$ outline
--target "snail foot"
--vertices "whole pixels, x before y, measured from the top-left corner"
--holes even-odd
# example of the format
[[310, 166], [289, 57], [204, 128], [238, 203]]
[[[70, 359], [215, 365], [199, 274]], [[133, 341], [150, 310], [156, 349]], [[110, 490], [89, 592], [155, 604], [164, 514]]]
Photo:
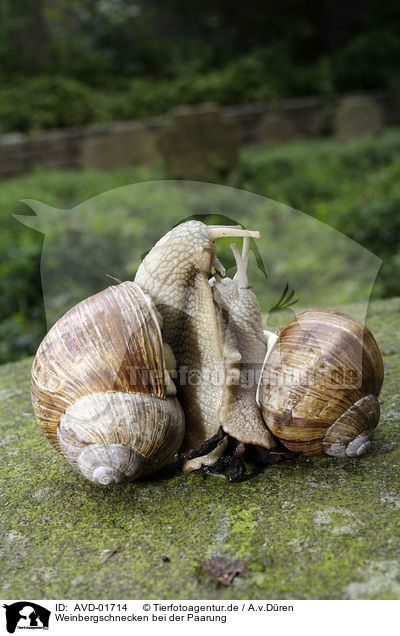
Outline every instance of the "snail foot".
[[278, 442], [277, 446], [271, 450], [261, 446], [255, 445], [246, 445], [246, 459], [258, 466], [263, 467], [276, 464], [283, 461], [292, 459], [300, 455], [300, 453], [287, 450], [283, 445]]
[[198, 444], [184, 454], [183, 457], [185, 460], [189, 460], [209, 454], [212, 451], [219, 445], [223, 438], [224, 438], [225, 434], [221, 426], [216, 434], [207, 440]]
[[200, 471], [204, 477], [211, 476], [221, 477], [229, 480], [230, 483], [242, 481], [247, 477], [247, 470], [243, 458], [245, 450], [245, 445], [231, 437], [228, 440], [228, 445], [224, 453], [219, 458], [214, 465], [210, 466], [202, 465]]

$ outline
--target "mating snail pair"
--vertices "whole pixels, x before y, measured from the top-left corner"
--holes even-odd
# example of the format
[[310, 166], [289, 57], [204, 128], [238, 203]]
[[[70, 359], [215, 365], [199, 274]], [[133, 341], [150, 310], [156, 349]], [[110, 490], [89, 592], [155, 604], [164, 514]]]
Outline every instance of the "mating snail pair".
[[[155, 472], [180, 451], [185, 459], [182, 470], [189, 471], [217, 464], [234, 440], [236, 457], [247, 445], [270, 450], [279, 438], [286, 448], [308, 454], [361, 455], [368, 447], [379, 419], [378, 395], [383, 381], [383, 362], [377, 345], [369, 330], [353, 318], [331, 311], [312, 311], [299, 315], [276, 336], [263, 330], [260, 305], [249, 286], [246, 273], [250, 238], [260, 234], [239, 227], [211, 226], [191, 220], [174, 228], [159, 240], [140, 265], [135, 280], [110, 287], [76, 305], [55, 324], [41, 343], [33, 363], [31, 388], [34, 411], [41, 428], [51, 442], [80, 473], [96, 484], [107, 485]], [[214, 240], [223, 236], [244, 238], [242, 254], [232, 245], [238, 272], [231, 280], [217, 258]], [[353, 364], [362, 347], [361, 376], [344, 386], [342, 378], [333, 375]], [[287, 383], [285, 374], [304, 370], [318, 370], [310, 386], [296, 372]], [[309, 346], [314, 335], [318, 340], [318, 347]]]

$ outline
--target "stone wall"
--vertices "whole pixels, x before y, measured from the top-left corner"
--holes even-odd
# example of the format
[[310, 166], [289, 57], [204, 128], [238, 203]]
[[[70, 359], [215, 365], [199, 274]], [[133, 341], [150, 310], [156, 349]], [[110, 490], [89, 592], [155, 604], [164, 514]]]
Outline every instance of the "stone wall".
[[227, 117], [218, 106], [211, 104], [203, 104], [195, 107], [181, 107], [174, 109], [160, 133], [160, 149], [165, 161], [166, 172], [169, 176], [176, 179], [193, 180], [211, 179], [215, 176], [223, 179], [238, 162], [240, 137], [235, 119]]
[[[60, 130], [28, 134], [14, 133], [0, 137], [0, 178], [29, 172], [37, 166], [45, 166], [53, 168], [82, 166], [112, 168], [136, 163], [150, 164], [163, 155], [163, 146], [159, 142], [162, 132], [174, 117], [173, 113], [168, 116], [137, 121], [89, 126], [77, 129]], [[382, 125], [400, 125], [400, 94], [376, 93], [360, 99], [354, 95], [334, 98], [311, 97], [285, 100], [274, 106], [263, 103], [222, 108], [220, 118], [226, 128], [230, 121], [241, 144], [274, 142], [297, 137], [319, 136], [336, 132], [343, 139], [360, 135], [360, 127], [351, 123], [348, 118], [357, 118], [357, 108], [363, 108], [363, 121], [367, 123], [361, 134], [378, 131]], [[369, 115], [366, 111], [365, 101], [370, 104]]]

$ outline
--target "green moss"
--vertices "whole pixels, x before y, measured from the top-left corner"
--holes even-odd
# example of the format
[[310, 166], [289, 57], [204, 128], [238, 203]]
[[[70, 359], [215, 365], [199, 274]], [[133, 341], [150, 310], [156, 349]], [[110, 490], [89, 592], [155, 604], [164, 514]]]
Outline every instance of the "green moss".
[[[1, 433], [0, 445], [1, 569], [0, 597], [6, 598], [273, 598], [374, 598], [391, 599], [400, 597], [400, 570], [397, 559], [400, 547], [400, 434], [398, 425], [400, 412], [400, 335], [399, 331], [400, 299], [372, 303], [368, 322], [384, 353], [386, 375], [382, 396], [382, 419], [370, 454], [357, 460], [304, 457], [270, 467], [241, 484], [231, 484], [219, 478], [205, 480], [199, 475], [184, 475], [166, 470], [159, 475], [109, 490], [95, 487], [75, 473], [44, 439], [35, 422], [30, 403], [29, 380], [31, 359], [0, 367]], [[230, 558], [244, 557], [249, 565], [249, 577], [236, 578], [231, 588], [217, 587], [202, 570], [197, 560], [218, 555]], [[117, 552], [101, 566], [104, 550], [117, 547]], [[166, 554], [171, 562], [161, 561]]]

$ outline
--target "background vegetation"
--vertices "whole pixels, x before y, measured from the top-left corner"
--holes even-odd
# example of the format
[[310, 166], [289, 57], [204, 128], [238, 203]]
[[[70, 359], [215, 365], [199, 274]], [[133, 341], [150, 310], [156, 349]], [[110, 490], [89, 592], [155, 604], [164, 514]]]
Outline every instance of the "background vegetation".
[[[250, 147], [243, 149], [239, 166], [231, 176], [228, 185], [266, 196], [299, 209], [343, 232], [382, 258], [384, 262], [374, 289], [374, 297], [399, 295], [400, 236], [400, 183], [398, 178], [400, 155], [400, 130], [389, 130], [381, 137], [343, 144], [333, 140], [298, 141], [274, 147]], [[163, 166], [152, 169], [139, 168], [115, 172], [83, 171], [40, 171], [2, 183], [0, 190], [0, 299], [0, 361], [15, 359], [34, 352], [46, 329], [40, 275], [40, 260], [43, 243], [43, 234], [28, 229], [12, 218], [10, 214], [29, 214], [29, 209], [20, 200], [27, 197], [37, 199], [57, 208], [70, 208], [99, 193], [131, 183], [164, 178]], [[179, 202], [176, 198], [164, 199], [150, 182], [145, 201], [152, 215], [152, 223], [145, 224], [128, 212], [134, 202], [121, 193], [114, 196], [111, 215], [106, 203], [92, 206], [96, 212], [80, 244], [73, 226], [63, 242], [65, 253], [55, 253], [62, 264], [69, 259], [72, 268], [62, 270], [58, 283], [61, 304], [66, 290], [84, 296], [87, 290], [77, 289], [81, 269], [86, 268], [88, 285], [91, 277], [100, 276], [103, 287], [112, 282], [104, 279], [104, 268], [111, 241], [114, 255], [129, 254], [129, 259], [115, 259], [111, 274], [122, 279], [132, 279], [143, 252], [168, 225], [169, 215], [175, 214]], [[306, 287], [312, 290], [314, 280], [323, 285], [325, 269], [331, 270], [326, 284], [332, 284], [332, 277], [339, 262], [328, 263], [320, 257], [317, 243], [309, 245], [310, 259], [301, 260], [288, 249], [284, 259], [274, 252], [274, 235], [267, 230], [258, 244], [266, 256], [267, 265], [289, 259], [289, 267], [300, 276], [306, 277]], [[357, 286], [363, 273], [355, 274], [350, 265], [345, 277], [332, 292], [338, 301], [365, 300], [370, 288]], [[261, 289], [260, 300], [265, 312], [278, 299], [287, 279], [283, 273], [273, 296]], [[305, 240], [302, 222], [289, 240], [292, 245]], [[223, 255], [224, 262], [230, 259], [228, 247]], [[52, 231], [55, 236], [58, 230], [55, 223]]]
[[[332, 96], [339, 92], [400, 89], [398, 62], [400, 55], [400, 3], [392, 1], [378, 3], [373, 0], [319, 0], [269, 0], [266, 4], [255, 0], [206, 0], [200, 4], [185, 0], [37, 0], [0, 0], [0, 132], [31, 131], [163, 114], [175, 105], [214, 101], [225, 105], [262, 100], [270, 103], [287, 97], [316, 94]], [[333, 140], [300, 141], [279, 146], [243, 148], [238, 168], [229, 177], [228, 185], [254, 192], [302, 210], [350, 236], [385, 260], [373, 292], [376, 297], [399, 295], [400, 229], [398, 168], [400, 157], [400, 131], [390, 130], [378, 138], [344, 144]], [[27, 229], [10, 215], [28, 213], [20, 198], [35, 198], [62, 209], [70, 208], [99, 193], [130, 183], [166, 178], [162, 164], [152, 169], [137, 168], [116, 172], [39, 170], [27, 176], [5, 180], [0, 185], [0, 363], [34, 352], [46, 329], [40, 277], [40, 261], [44, 235]], [[114, 274], [121, 278], [131, 278], [140, 260], [142, 245], [151, 244], [155, 232], [164, 227], [176, 201], [165, 201], [149, 194], [148, 206], [159, 219], [147, 229], [127, 217], [123, 234], [112, 214], [99, 214], [82, 244], [77, 244], [73, 227], [61, 258], [72, 258], [77, 249], [100, 272], [111, 236], [117, 254], [131, 247], [132, 258], [115, 264]], [[326, 266], [317, 245], [310, 245], [310, 258], [300, 261], [288, 248], [287, 263], [312, 287], [316, 264], [320, 284], [333, 281], [324, 278]], [[349, 275], [331, 292], [346, 302], [368, 291], [353, 284], [363, 276], [354, 276], [350, 266]], [[78, 265], [60, 276], [59, 288], [78, 294]], [[266, 232], [259, 249], [273, 253], [274, 245]], [[264, 308], [271, 307], [276, 299], [260, 292]], [[301, 227], [294, 240], [301, 241]], [[328, 264], [333, 273], [337, 262]], [[229, 259], [229, 248], [223, 256]]]
[[25, 131], [163, 114], [173, 105], [213, 101], [225, 104], [279, 99], [292, 96], [400, 88], [398, 61], [400, 57], [400, 4], [391, 0], [379, 3], [373, 0], [321, 0], [315, 3], [304, 0], [269, 0], [266, 4], [255, 0], [206, 0], [200, 4], [186, 0], [96, 0], [0, 0], [0, 132]]

